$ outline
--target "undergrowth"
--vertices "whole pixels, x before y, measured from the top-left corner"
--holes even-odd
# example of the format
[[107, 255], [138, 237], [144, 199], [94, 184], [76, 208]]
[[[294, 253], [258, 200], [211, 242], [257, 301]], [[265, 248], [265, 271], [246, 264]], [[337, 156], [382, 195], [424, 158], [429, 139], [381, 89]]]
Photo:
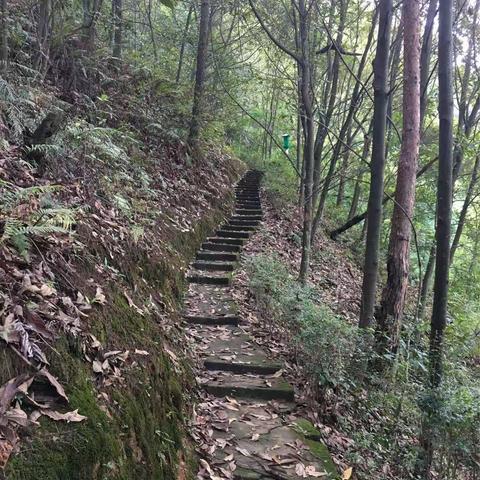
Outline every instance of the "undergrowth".
[[446, 380], [438, 395], [433, 396], [424, 387], [423, 378], [428, 360], [423, 353], [425, 347], [414, 342], [403, 343], [396, 362], [388, 372], [379, 372], [375, 367], [379, 357], [372, 353], [370, 332], [364, 332], [340, 315], [336, 315], [322, 300], [321, 291], [311, 286], [302, 286], [277, 257], [259, 254], [248, 261], [249, 287], [253, 292], [267, 328], [281, 336], [313, 387], [311, 393], [316, 400], [321, 419], [352, 439], [351, 447], [345, 453], [348, 462], [358, 468], [358, 479], [386, 479], [395, 474], [399, 478], [414, 478], [420, 450], [416, 439], [420, 435], [422, 418], [428, 418], [428, 425], [439, 451], [433, 459], [438, 478], [453, 480], [459, 478], [460, 471], [467, 479], [476, 479], [479, 472], [480, 392], [476, 379], [471, 376], [466, 368], [453, 368], [454, 362], [448, 362]]

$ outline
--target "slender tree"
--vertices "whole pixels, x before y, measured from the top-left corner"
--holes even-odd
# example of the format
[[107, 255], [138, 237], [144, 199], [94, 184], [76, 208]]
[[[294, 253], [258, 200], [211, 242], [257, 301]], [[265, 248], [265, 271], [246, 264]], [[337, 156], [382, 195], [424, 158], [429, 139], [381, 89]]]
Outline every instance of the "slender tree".
[[113, 42], [113, 46], [112, 53], [114, 58], [120, 59], [122, 56], [123, 29], [123, 0], [112, 0], [112, 14], [113, 34], [112, 38]]
[[368, 205], [368, 219], [361, 308], [359, 323], [360, 327], [368, 327], [372, 322], [375, 304], [378, 270], [379, 246], [382, 217], [385, 158], [385, 136], [387, 116], [388, 96], [388, 72], [390, 41], [393, 4], [393, 0], [381, 0], [379, 4], [379, 23], [376, 54], [374, 64], [374, 105], [372, 143], [372, 154], [370, 170], [370, 191]]
[[390, 351], [396, 351], [399, 340], [399, 334], [408, 283], [411, 229], [411, 220], [414, 210], [417, 163], [420, 140], [420, 39], [419, 35], [420, 19], [420, 0], [404, 0], [402, 13], [404, 29], [404, 42], [403, 107], [403, 129], [402, 142], [398, 167], [394, 206], [392, 218], [387, 263], [388, 276], [382, 295], [381, 307], [377, 316], [379, 338], [379, 345], [383, 345], [387, 340]]
[[7, 0], [0, 0], [0, 73], [7, 71], [8, 61], [8, 35], [7, 12]]
[[442, 379], [442, 362], [443, 338], [447, 317], [448, 284], [450, 259], [450, 238], [452, 203], [453, 121], [453, 91], [452, 68], [452, 20], [453, 0], [441, 0], [439, 10], [438, 78], [439, 82], [439, 168], [437, 192], [436, 253], [436, 261], [433, 308], [431, 322], [430, 349], [430, 381], [432, 387], [438, 387]]
[[205, 81], [208, 46], [208, 42], [210, 22], [210, 0], [202, 0], [200, 14], [199, 36], [198, 40], [197, 55], [195, 83], [193, 105], [188, 142], [191, 147], [198, 139], [200, 128], [200, 119], [202, 112], [202, 108], [204, 93], [204, 85]]
[[184, 59], [185, 49], [188, 34], [194, 5], [192, 1], [189, 7], [187, 16], [185, 26], [182, 37], [182, 41], [179, 53], [179, 57], [177, 70], [176, 77], [176, 81], [177, 85], [180, 82]]

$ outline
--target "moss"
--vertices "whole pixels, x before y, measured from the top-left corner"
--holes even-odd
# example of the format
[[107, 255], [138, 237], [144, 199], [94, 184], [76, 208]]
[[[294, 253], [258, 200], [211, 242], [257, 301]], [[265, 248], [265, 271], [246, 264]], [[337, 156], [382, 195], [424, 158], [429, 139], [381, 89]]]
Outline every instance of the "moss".
[[[118, 265], [114, 265], [121, 274], [122, 281], [104, 288], [108, 303], [105, 307], [96, 306], [88, 318], [88, 331], [94, 334], [107, 349], [132, 350], [136, 348], [147, 350], [150, 355], [141, 359], [138, 364], [123, 371], [124, 382], [100, 390], [108, 395], [108, 416], [100, 401], [92, 368], [86, 363], [79, 339], [67, 336], [59, 339], [54, 346], [57, 353], [50, 355], [51, 371], [65, 385], [70, 401], [69, 407], [88, 417], [87, 421], [76, 424], [67, 424], [42, 418], [40, 428], [33, 428], [22, 441], [21, 450], [8, 464], [6, 475], [10, 480], [143, 480], [174, 480], [180, 457], [190, 479], [196, 469], [196, 458], [185, 434], [184, 417], [188, 411], [189, 391], [193, 383], [193, 374], [188, 364], [184, 362], [175, 366], [163, 350], [164, 339], [159, 316], [147, 314], [143, 315], [129, 305], [124, 290], [130, 286], [140, 304], [151, 295], [174, 316], [180, 305], [183, 291], [186, 285], [184, 276], [185, 268], [206, 236], [210, 234], [223, 217], [228, 202], [219, 203], [197, 226], [193, 232], [180, 233], [169, 240], [167, 258], [136, 251]], [[77, 270], [78, 278], [70, 279], [83, 292], [87, 286], [84, 280], [96, 276], [94, 262], [105, 256], [101, 245], [91, 245], [90, 255], [80, 260]], [[25, 369], [16, 357], [3, 350], [0, 377], [6, 381]]]
[[105, 474], [111, 474], [106, 465], [121, 455], [122, 446], [113, 424], [99, 407], [96, 391], [85, 366], [73, 356], [66, 354], [66, 342], [61, 342], [56, 346], [62, 358], [62, 364], [52, 364], [51, 371], [58, 376], [60, 369], [68, 378], [68, 392], [71, 409], [79, 409], [81, 414], [87, 416], [87, 420], [77, 424], [66, 424], [62, 422], [55, 422], [47, 418], [41, 419], [41, 428], [33, 429], [31, 439], [23, 443], [21, 453], [12, 459], [7, 468], [7, 478], [14, 480], [48, 480], [114, 478], [122, 478]]
[[329, 480], [335, 480], [339, 478], [339, 475], [337, 469], [330, 453], [327, 447], [321, 440], [321, 433], [311, 422], [305, 419], [298, 419], [293, 426], [296, 431], [302, 437], [302, 441], [308, 446], [313, 454], [322, 461], [323, 468], [327, 472]]

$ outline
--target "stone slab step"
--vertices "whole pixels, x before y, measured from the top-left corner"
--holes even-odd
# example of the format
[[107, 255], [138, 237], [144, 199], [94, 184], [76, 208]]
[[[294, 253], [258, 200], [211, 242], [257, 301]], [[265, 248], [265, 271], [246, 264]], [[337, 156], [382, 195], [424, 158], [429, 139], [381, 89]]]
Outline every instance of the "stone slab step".
[[238, 254], [234, 253], [204, 251], [200, 250], [197, 254], [196, 259], [206, 261], [221, 261], [234, 262], [238, 261]]
[[236, 214], [243, 215], [262, 215], [263, 212], [262, 209], [236, 209], [235, 212]]
[[234, 225], [226, 224], [221, 227], [222, 230], [227, 231], [234, 232], [232, 231], [243, 232], [241, 231], [248, 232], [252, 232], [256, 230], [256, 226], [254, 225]]
[[250, 398], [268, 400], [277, 400], [294, 401], [294, 391], [291, 385], [286, 382], [283, 378], [271, 378], [260, 376], [255, 376], [244, 374], [227, 374], [220, 372], [216, 372], [215, 377], [207, 382], [204, 386], [207, 392], [218, 397], [223, 397], [228, 396], [242, 398]]
[[228, 223], [229, 225], [238, 226], [248, 226], [257, 227], [260, 223], [260, 221], [256, 220], [253, 221], [249, 220], [234, 220], [230, 219]]
[[207, 250], [218, 252], [239, 252], [241, 249], [241, 245], [237, 245], [222, 243], [208, 242], [204, 242], [202, 245], [202, 249], [209, 251]]
[[235, 205], [235, 209], [261, 209], [261, 205], [259, 204], [251, 204], [247, 203], [247, 204], [238, 203]]
[[264, 218], [263, 217], [262, 215], [238, 215], [236, 214], [231, 217], [231, 220], [238, 220], [247, 221], [245, 220], [252, 221], [260, 221]]
[[195, 261], [192, 265], [192, 267], [198, 270], [215, 271], [233, 272], [235, 266], [233, 263], [218, 261], [217, 262], [211, 261]]
[[248, 205], [253, 205], [259, 207], [261, 206], [261, 201], [259, 200], [241, 199], [237, 199], [236, 202], [237, 204]]
[[239, 246], [243, 246], [244, 242], [244, 239], [240, 238], [224, 237], [211, 237], [207, 239], [208, 243], [227, 244]]
[[238, 326], [240, 322], [240, 318], [236, 315], [185, 315], [184, 318], [187, 322], [191, 324], [208, 325], [216, 326], [217, 325], [225, 325]]
[[232, 373], [241, 374], [246, 373], [268, 375], [274, 374], [283, 368], [281, 364], [272, 363], [265, 359], [260, 361], [256, 360], [250, 361], [250, 363], [246, 363], [234, 360], [229, 361], [216, 357], [210, 357], [204, 360], [204, 367], [208, 370], [234, 372]]
[[250, 236], [250, 232], [246, 231], [237, 231], [225, 230], [221, 229], [216, 232], [217, 237], [227, 238], [244, 239], [248, 239]]
[[230, 276], [203, 275], [198, 273], [192, 273], [187, 275], [187, 280], [191, 283], [195, 283], [207, 285], [229, 286], [231, 282]]
[[239, 200], [256, 201], [260, 201], [260, 198], [258, 194], [251, 194], [241, 193], [237, 193], [236, 195], [236, 199]]

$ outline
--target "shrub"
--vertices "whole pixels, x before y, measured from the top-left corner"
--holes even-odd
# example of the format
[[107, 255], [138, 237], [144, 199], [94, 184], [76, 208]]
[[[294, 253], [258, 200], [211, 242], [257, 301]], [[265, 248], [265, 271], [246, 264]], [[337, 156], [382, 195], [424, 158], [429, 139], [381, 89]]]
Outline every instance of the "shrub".
[[314, 288], [299, 284], [280, 260], [273, 257], [260, 255], [252, 258], [248, 263], [250, 285], [262, 309], [269, 314], [264, 318], [273, 318], [283, 329], [286, 335], [293, 340], [301, 363], [305, 366], [307, 373], [314, 378], [318, 386], [336, 389], [350, 385], [352, 377], [352, 360], [359, 344], [358, 330], [343, 318], [333, 313], [329, 307], [319, 302], [318, 292]]

